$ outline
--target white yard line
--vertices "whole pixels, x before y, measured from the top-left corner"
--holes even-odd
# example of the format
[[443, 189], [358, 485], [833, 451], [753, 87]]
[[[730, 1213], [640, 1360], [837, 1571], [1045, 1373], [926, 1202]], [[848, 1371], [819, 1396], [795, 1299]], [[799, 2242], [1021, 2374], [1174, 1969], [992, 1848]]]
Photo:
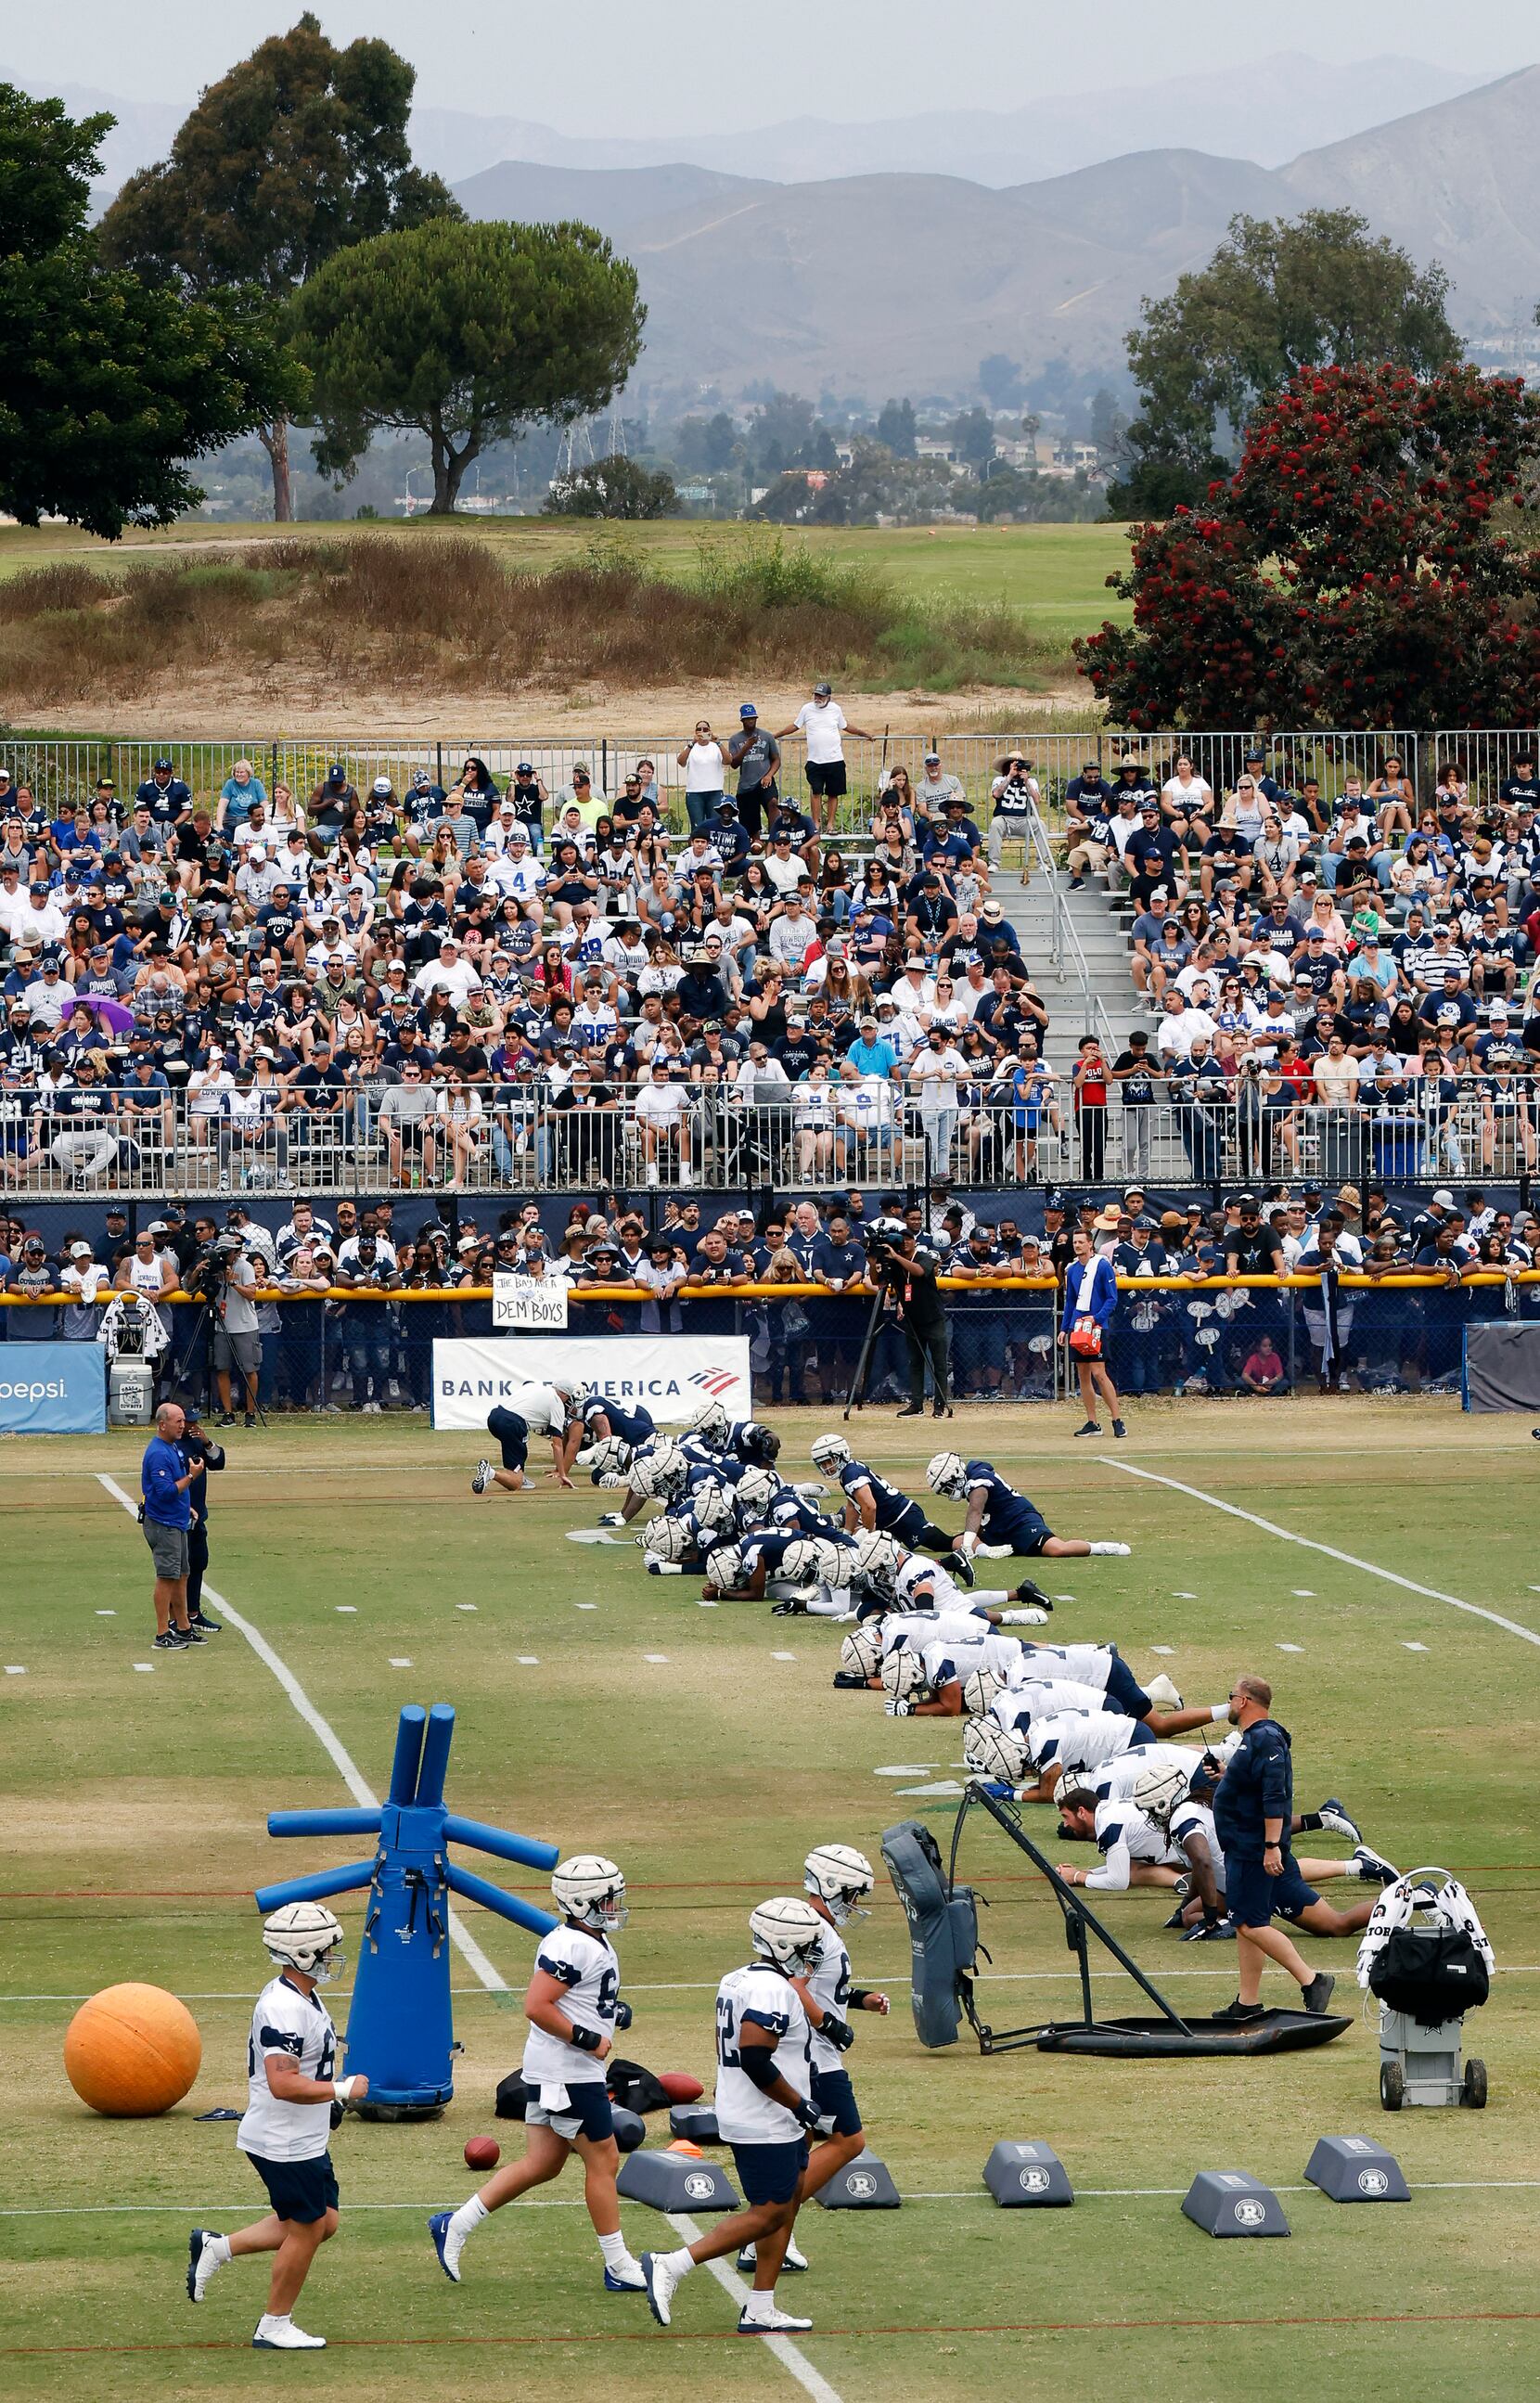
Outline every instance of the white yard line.
[[[354, 1800], [365, 1807], [379, 1807], [379, 1799], [331, 1727], [260, 1631], [221, 1594], [205, 1582], [204, 1590], [229, 1625], [240, 1633], [276, 1679], [295, 1709], [322, 1743]], [[759, 2340], [814, 2403], [842, 2403], [839, 2396], [787, 2338], [770, 2335]], [[451, 1908], [448, 1921], [451, 1938], [482, 1987], [493, 1993], [507, 1993], [508, 1985]], [[728, 2263], [715, 2260], [705, 2266], [741, 2309], [749, 2292]], [[108, 1474], [97, 1472], [97, 1481], [132, 1517], [136, 1518], [138, 1505]], [[670, 2222], [686, 2244], [695, 2242], [701, 2230], [686, 2216], [670, 2215]]]
[[1159, 1484], [1250, 1524], [1281, 1540], [1313, 1550], [1342, 1564], [1423, 1597], [1436, 1600], [1466, 1614], [1478, 1617], [1533, 1646], [1540, 1646], [1540, 1632], [1503, 1615], [1417, 1581], [1330, 1545], [1297, 1533], [1186, 1482], [1145, 1469], [1124, 1460], [1098, 1456], [1095, 1465]]

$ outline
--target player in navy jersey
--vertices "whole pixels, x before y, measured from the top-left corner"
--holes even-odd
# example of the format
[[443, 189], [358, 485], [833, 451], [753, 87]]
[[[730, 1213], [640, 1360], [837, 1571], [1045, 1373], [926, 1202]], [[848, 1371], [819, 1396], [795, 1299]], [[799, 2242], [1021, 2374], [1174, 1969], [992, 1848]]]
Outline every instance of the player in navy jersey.
[[434, 2214], [427, 2226], [445, 2275], [458, 2284], [463, 2247], [492, 2212], [561, 2174], [575, 2148], [585, 2172], [585, 2201], [600, 2244], [605, 2292], [642, 2292], [643, 2271], [624, 2242], [615, 2182], [619, 2163], [604, 2062], [613, 2048], [613, 2034], [630, 2023], [630, 2009], [619, 1998], [620, 1966], [610, 1937], [627, 1923], [624, 1877], [615, 1863], [601, 1855], [577, 1855], [560, 1863], [551, 1877], [552, 1892], [563, 1915], [562, 1924], [542, 1938], [523, 2005], [530, 2026], [522, 2058], [528, 2139], [522, 2159], [500, 2167], [457, 2211]]
[[845, 1528], [853, 1535], [864, 1527], [890, 1534], [911, 1549], [925, 1549], [950, 1555], [954, 1539], [926, 1517], [923, 1507], [853, 1454], [846, 1438], [834, 1433], [817, 1437], [811, 1449], [811, 1459], [820, 1473], [836, 1478], [843, 1497]]
[[1117, 1542], [1056, 1536], [1033, 1503], [1003, 1479], [988, 1460], [966, 1460], [953, 1452], [935, 1454], [925, 1472], [932, 1490], [954, 1499], [967, 1499], [967, 1521], [956, 1549], [966, 1558], [980, 1551], [986, 1557], [1085, 1557], [1129, 1556], [1131, 1547]]

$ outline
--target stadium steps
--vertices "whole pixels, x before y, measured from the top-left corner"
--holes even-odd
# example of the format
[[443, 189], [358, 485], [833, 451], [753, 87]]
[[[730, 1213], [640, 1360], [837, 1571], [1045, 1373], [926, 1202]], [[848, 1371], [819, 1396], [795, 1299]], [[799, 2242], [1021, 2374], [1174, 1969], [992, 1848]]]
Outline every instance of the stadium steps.
[[1078, 969], [1068, 951], [1061, 963], [1061, 978], [1057, 978], [1050, 963], [1056, 894], [1083, 954], [1091, 990], [1102, 1004], [1116, 1050], [1123, 1049], [1131, 1029], [1151, 1023], [1140, 1006], [1130, 978], [1131, 917], [1115, 910], [1102, 885], [1090, 883], [1078, 892], [1069, 892], [1067, 874], [1056, 868], [1052, 887], [1046, 873], [1037, 869], [1025, 889], [1010, 868], [994, 879], [993, 888], [1017, 933], [1024, 958], [1042, 988], [1053, 1021], [1055, 1060], [1061, 1058], [1060, 1044], [1086, 1030]]

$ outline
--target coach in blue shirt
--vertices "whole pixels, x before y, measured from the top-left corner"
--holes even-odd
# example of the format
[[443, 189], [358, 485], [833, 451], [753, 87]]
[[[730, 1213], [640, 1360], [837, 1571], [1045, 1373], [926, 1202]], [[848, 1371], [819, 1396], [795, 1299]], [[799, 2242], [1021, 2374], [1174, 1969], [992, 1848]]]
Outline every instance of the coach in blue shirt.
[[1313, 1976], [1290, 1938], [1269, 1924], [1274, 1913], [1294, 1920], [1317, 1897], [1302, 1877], [1290, 1849], [1293, 1816], [1291, 1739], [1271, 1715], [1271, 1688], [1264, 1678], [1241, 1676], [1229, 1696], [1230, 1715], [1242, 1737], [1226, 1765], [1213, 1801], [1215, 1832], [1226, 1859], [1227, 1904], [1237, 1929], [1239, 1992], [1236, 2001], [1214, 2014], [1217, 2020], [1242, 2023], [1265, 2017], [1259, 1995], [1264, 1959], [1269, 1957], [1297, 1980], [1307, 2012], [1325, 2013], [1336, 1980], [1325, 1972]]
[[168, 1402], [157, 1410], [156, 1434], [144, 1452], [141, 1467], [144, 1532], [155, 1564], [154, 1604], [158, 1627], [153, 1648], [177, 1651], [204, 1639], [189, 1626], [187, 1599], [192, 1508], [187, 1489], [205, 1474], [202, 1460], [187, 1461], [178, 1447], [186, 1428], [185, 1413], [177, 1404]]

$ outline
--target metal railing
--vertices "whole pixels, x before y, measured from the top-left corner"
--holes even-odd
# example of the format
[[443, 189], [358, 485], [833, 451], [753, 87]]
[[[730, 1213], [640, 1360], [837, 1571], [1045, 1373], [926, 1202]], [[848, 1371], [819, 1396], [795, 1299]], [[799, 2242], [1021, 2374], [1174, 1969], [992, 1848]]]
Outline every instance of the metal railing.
[[0, 1200], [62, 1201], [84, 1195], [368, 1194], [384, 1191], [562, 1192], [595, 1189], [738, 1192], [763, 1187], [807, 1192], [922, 1188], [943, 1180], [972, 1188], [1139, 1182], [1162, 1190], [1279, 1181], [1422, 1186], [1478, 1175], [1527, 1188], [1540, 1152], [1540, 1090], [1533, 1077], [1458, 1078], [1452, 1097], [1430, 1078], [1426, 1090], [1339, 1104], [1246, 1078], [1145, 1104], [1077, 1101], [1068, 1074], [1029, 1062], [986, 1083], [958, 1077], [955, 1100], [923, 1099], [881, 1077], [794, 1085], [777, 1101], [756, 1101], [723, 1084], [603, 1087], [600, 1102], [518, 1081], [491, 1085], [466, 1106], [407, 1118], [401, 1104], [417, 1089], [367, 1081], [346, 1088], [339, 1109], [322, 1112], [284, 1093], [267, 1110], [175, 1092], [146, 1107], [133, 1086], [52, 1094], [0, 1088]]

